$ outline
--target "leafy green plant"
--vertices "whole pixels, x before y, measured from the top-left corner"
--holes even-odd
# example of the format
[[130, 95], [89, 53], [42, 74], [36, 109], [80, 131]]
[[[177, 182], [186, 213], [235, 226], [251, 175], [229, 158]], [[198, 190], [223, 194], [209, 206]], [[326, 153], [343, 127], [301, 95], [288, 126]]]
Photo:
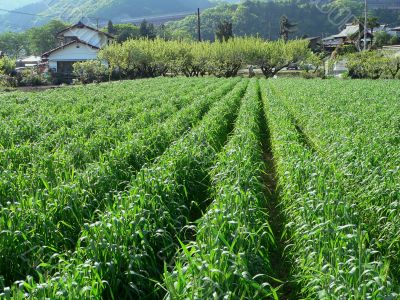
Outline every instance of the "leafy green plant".
[[80, 82], [85, 84], [89, 83], [93, 83], [94, 81], [101, 82], [108, 78], [107, 77], [108, 71], [106, 66], [101, 61], [97, 60], [93, 60], [89, 61], [81, 62], [74, 63], [73, 67], [74, 71], [73, 72]]
[[[164, 263], [173, 257], [176, 247], [177, 238], [181, 236], [190, 216], [191, 207], [195, 203], [201, 203], [202, 196], [206, 192], [207, 172], [212, 165], [219, 149], [223, 146], [237, 113], [237, 108], [248, 82], [243, 79], [233, 90], [214, 105], [199, 124], [175, 143], [161, 156], [154, 163], [142, 168], [131, 181], [128, 191], [117, 196], [98, 217], [98, 221], [85, 225], [75, 253], [67, 259], [63, 258], [53, 266], [61, 272], [52, 278], [45, 278], [45, 267], [42, 272], [45, 283], [28, 287], [29, 292], [36, 296], [56, 298], [61, 295], [78, 299], [84, 298], [115, 297], [121, 298], [132, 297], [158, 297], [160, 293], [155, 287], [155, 282], [161, 278]], [[93, 287], [87, 289], [88, 284]]]
[[261, 133], [260, 117], [262, 110], [259, 94], [258, 80], [254, 79], [250, 83], [247, 91], [243, 99], [233, 135], [223, 150], [218, 156], [218, 161], [211, 172], [213, 201], [207, 211], [197, 223], [196, 241], [186, 245], [182, 244], [182, 249], [176, 261], [174, 271], [165, 273], [165, 282], [168, 293], [167, 299], [191, 299], [231, 298], [246, 299], [279, 298], [269, 282], [272, 274], [268, 251], [274, 246], [274, 238], [267, 221], [268, 216], [263, 209], [265, 205], [263, 181], [262, 175], [265, 167], [263, 161], [260, 137]]
[[15, 60], [8, 57], [9, 56], [5, 56], [1, 58], [0, 59], [0, 75], [11, 75], [14, 70], [15, 70], [16, 66], [16, 62]]
[[[380, 120], [394, 103], [392, 95], [395, 83], [367, 81], [327, 81], [283, 80], [263, 84], [265, 105], [272, 135], [272, 143], [282, 191], [281, 200], [289, 222], [286, 227], [293, 245], [290, 250], [295, 278], [300, 283], [302, 297], [307, 298], [338, 298], [355, 299], [399, 297], [397, 260], [388, 253], [396, 253], [398, 239], [393, 236], [396, 220], [390, 212], [379, 205], [392, 206], [396, 196], [391, 192], [397, 188], [390, 184], [392, 172], [382, 172], [383, 168], [391, 171], [397, 160], [392, 156], [382, 161], [386, 168], [379, 167], [383, 153], [390, 153], [390, 141], [396, 125], [387, 126]], [[392, 107], [390, 114], [398, 109]], [[383, 247], [382, 241], [388, 241]]]

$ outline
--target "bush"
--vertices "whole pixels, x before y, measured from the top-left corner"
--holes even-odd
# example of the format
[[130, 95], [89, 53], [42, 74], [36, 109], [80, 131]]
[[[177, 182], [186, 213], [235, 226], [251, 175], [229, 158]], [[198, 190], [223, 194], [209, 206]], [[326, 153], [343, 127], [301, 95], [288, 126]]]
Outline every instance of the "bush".
[[73, 65], [73, 72], [79, 81], [84, 84], [95, 82], [95, 81], [100, 82], [105, 81], [108, 77], [108, 69], [101, 61], [97, 60], [90, 60], [92, 61], [78, 62]]
[[349, 44], [347, 45], [342, 45], [337, 47], [337, 49], [335, 49], [336, 54], [341, 56], [350, 54], [358, 52], [357, 47], [353, 44]]
[[21, 72], [17, 75], [18, 86], [36, 86], [47, 85], [50, 83], [48, 79], [49, 78], [46, 78], [44, 74], [40, 74], [35, 71], [36, 70], [30, 70], [28, 69]]
[[400, 41], [398, 37], [396, 36], [392, 36], [390, 39], [390, 45], [395, 45], [399, 44]]
[[8, 75], [0, 74], [0, 86], [9, 87], [16, 87], [18, 86], [18, 82], [16, 78]]
[[370, 51], [366, 52], [361, 52], [353, 54], [347, 56], [347, 62], [346, 66], [348, 69], [348, 73], [351, 78], [356, 79], [376, 79], [380, 78], [385, 70], [387, 63], [388, 58], [383, 55], [383, 54], [376, 51]]
[[304, 71], [301, 72], [301, 77], [306, 79], [310, 79], [323, 78], [325, 77], [324, 71], [320, 69], [314, 72], [310, 72]]
[[391, 44], [390, 43], [390, 41], [392, 36], [388, 33], [384, 31], [379, 31], [381, 32], [376, 32], [374, 35], [374, 44], [376, 47], [380, 47]]
[[16, 65], [16, 61], [6, 56], [2, 57], [4, 58], [0, 58], [0, 74], [5, 75], [10, 75], [15, 71]]

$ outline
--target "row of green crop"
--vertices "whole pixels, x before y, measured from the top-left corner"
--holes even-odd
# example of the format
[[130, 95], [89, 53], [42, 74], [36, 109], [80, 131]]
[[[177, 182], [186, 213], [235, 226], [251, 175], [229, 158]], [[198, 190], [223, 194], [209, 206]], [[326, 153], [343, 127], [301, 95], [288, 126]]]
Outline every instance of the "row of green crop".
[[81, 128], [66, 128], [66, 132], [70, 132], [71, 138], [66, 138], [64, 134], [54, 135], [46, 140], [34, 143], [29, 142], [23, 145], [19, 145], [2, 151], [0, 161], [4, 162], [0, 179], [0, 191], [1, 203], [22, 201], [26, 196], [39, 189], [57, 185], [64, 181], [71, 173], [83, 168], [89, 163], [98, 160], [99, 156], [110, 148], [115, 148], [117, 144], [129, 139], [138, 131], [156, 123], [161, 122], [192, 101], [193, 97], [199, 96], [208, 91], [217, 84], [213, 84], [205, 89], [207, 82], [201, 83], [189, 84], [187, 88], [183, 86], [181, 94], [177, 94], [178, 85], [173, 84], [165, 89], [161, 88], [148, 97], [138, 97], [142, 102], [133, 105], [133, 110], [127, 102], [127, 110], [136, 111], [131, 116], [131, 120], [113, 126], [104, 118], [98, 117], [101, 128], [93, 133], [90, 137], [83, 133], [85, 127], [91, 125], [83, 122]]
[[[171, 107], [178, 109], [191, 100], [178, 95], [177, 91], [182, 83], [176, 82], [172, 84], [166, 80], [166, 84], [149, 92], [140, 92], [134, 97], [124, 101], [122, 107], [120, 101], [115, 101], [103, 100], [109, 105], [108, 109], [100, 104], [101, 115], [86, 112], [93, 108], [89, 105], [84, 112], [70, 112], [57, 117], [61, 119], [70, 117], [74, 118], [73, 125], [62, 126], [57, 130], [44, 134], [40, 140], [32, 141], [26, 141], [21, 144], [15, 144], [1, 151], [1, 166], [9, 170], [21, 169], [26, 174], [25, 168], [32, 167], [32, 164], [44, 157], [51, 156], [49, 159], [56, 161], [62, 161], [65, 165], [77, 168], [83, 166], [88, 162], [97, 159], [98, 155], [107, 149], [112, 147], [142, 126], [145, 126], [154, 119], [162, 119], [170, 114]], [[207, 86], [207, 82], [194, 82], [181, 88], [185, 93], [200, 94], [198, 90]], [[50, 105], [47, 103], [38, 103], [37, 106]], [[14, 119], [22, 119], [21, 115], [15, 115]], [[117, 107], [113, 107], [113, 102], [118, 102]], [[169, 99], [164, 95], [170, 93]], [[72, 93], [65, 93], [71, 97]], [[160, 105], [165, 106], [160, 109]]]
[[252, 80], [242, 103], [235, 129], [234, 134], [222, 152], [218, 155], [218, 162], [211, 172], [213, 202], [207, 212], [199, 221], [197, 225], [196, 241], [187, 245], [182, 244], [182, 250], [175, 264], [174, 272], [165, 274], [165, 282], [168, 293], [168, 299], [257, 299], [278, 298], [276, 292], [270, 285], [272, 271], [269, 256], [269, 251], [274, 245], [274, 238], [268, 224], [268, 216], [265, 210], [266, 205], [264, 193], [263, 176], [265, 168], [260, 137], [263, 136], [261, 124], [262, 107], [257, 80]]
[[[369, 234], [359, 220], [359, 212], [357, 208], [357, 193], [349, 188], [346, 183], [349, 175], [339, 171], [317, 151], [313, 142], [303, 131], [287, 107], [300, 99], [293, 97], [292, 101], [287, 101], [286, 96], [293, 91], [293, 86], [282, 93], [282, 86], [275, 82], [262, 84], [266, 111], [272, 136], [272, 142], [281, 191], [281, 200], [287, 221], [286, 229], [290, 238], [290, 255], [292, 259], [294, 278], [299, 283], [300, 295], [306, 298], [333, 299], [381, 299], [387, 297], [397, 297], [396, 288], [388, 274], [389, 265], [379, 254], [370, 241]], [[322, 123], [326, 119], [318, 115]], [[332, 132], [337, 127], [331, 127]], [[331, 108], [335, 109], [334, 103]]]
[[[23, 144], [27, 141], [33, 142], [45, 140], [60, 129], [64, 127], [73, 128], [89, 120], [96, 122], [100, 121], [97, 117], [103, 117], [114, 122], [130, 119], [130, 112], [129, 108], [146, 96], [154, 84], [171, 85], [178, 85], [180, 81], [171, 79], [162, 81], [156, 80], [118, 83], [112, 85], [66, 88], [37, 93], [29, 93], [17, 92], [0, 95], [1, 106], [0, 111], [0, 147], [6, 149], [14, 145]], [[121, 102], [127, 104], [121, 111]]]
[[[83, 224], [93, 218], [93, 212], [105, 206], [107, 202], [112, 202], [114, 196], [119, 190], [123, 190], [130, 179], [141, 166], [158, 156], [175, 140], [198, 121], [214, 102], [224, 95], [236, 84], [237, 80], [225, 80], [222, 85], [210, 94], [196, 97], [192, 104], [177, 112], [163, 123], [154, 125], [140, 131], [106, 155], [101, 157], [100, 161], [92, 164], [82, 173], [78, 173], [67, 181], [58, 186], [35, 193], [32, 198], [26, 197], [24, 201], [15, 206], [8, 206], [1, 211], [0, 218], [0, 225], [4, 232], [0, 237], [0, 241], [3, 246], [0, 250], [1, 255], [4, 259], [0, 264], [0, 274], [4, 274], [7, 282], [11, 282], [17, 279], [22, 279], [27, 274], [31, 274], [37, 265], [55, 253], [59, 253], [73, 247], [76, 243]], [[29, 264], [23, 263], [29, 260]]]
[[[400, 187], [398, 183], [400, 174], [399, 127], [400, 104], [398, 100], [399, 95], [398, 86], [395, 82], [375, 82], [370, 81], [353, 83], [338, 82], [328, 88], [325, 84], [303, 83], [284, 82], [276, 87], [285, 93], [286, 104], [295, 116], [299, 124], [315, 146], [319, 153], [343, 175], [346, 192], [353, 194], [353, 202], [360, 225], [367, 233], [369, 238], [366, 243], [380, 252], [374, 254], [374, 259], [386, 261], [388, 274], [399, 286], [400, 266], [400, 220], [399, 216], [400, 208], [399, 203]], [[287, 93], [292, 90], [295, 85], [296, 91], [295, 95]]]
[[[99, 214], [97, 222], [86, 224], [75, 252], [59, 258], [54, 258], [52, 265], [42, 265], [40, 269], [42, 284], [36, 285], [32, 279], [19, 286], [22, 290], [28, 290], [32, 298], [44, 298], [59, 299], [65, 297], [72, 299], [97, 299], [115, 297], [115, 299], [138, 297], [159, 298], [160, 291], [156, 287], [156, 282], [162, 278], [164, 263], [173, 259], [177, 246], [177, 237], [184, 238], [184, 232], [192, 213], [207, 197], [208, 179], [207, 174], [215, 161], [218, 152], [225, 142], [234, 122], [240, 100], [247, 86], [247, 81], [243, 79], [232, 91], [213, 106], [202, 122], [168, 149], [155, 163], [143, 168], [131, 182], [129, 191], [116, 196], [104, 212]], [[60, 271], [50, 278], [46, 275], [52, 273], [55, 269]], [[18, 298], [18, 286], [15, 286], [14, 297]]]

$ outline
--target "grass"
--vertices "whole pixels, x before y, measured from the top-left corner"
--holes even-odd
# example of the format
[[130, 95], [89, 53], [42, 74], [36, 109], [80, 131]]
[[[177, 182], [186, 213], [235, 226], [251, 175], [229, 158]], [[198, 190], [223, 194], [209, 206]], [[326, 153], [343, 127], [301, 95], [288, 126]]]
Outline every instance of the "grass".
[[268, 223], [268, 216], [265, 210], [265, 201], [262, 174], [265, 168], [263, 161], [260, 137], [261, 131], [260, 125], [261, 103], [259, 96], [258, 80], [252, 79], [244, 97], [234, 131], [228, 143], [218, 157], [218, 161], [211, 171], [213, 201], [208, 210], [198, 222], [195, 242], [182, 245], [181, 253], [178, 257], [173, 272], [165, 272], [165, 281], [168, 292], [168, 299], [253, 299], [278, 298], [277, 294], [270, 284], [272, 274], [269, 253], [270, 249], [274, 247], [274, 238]]
[[[324, 157], [319, 150], [320, 144], [307, 135], [308, 131], [302, 128], [291, 108], [297, 105], [303, 107], [310, 101], [308, 96], [302, 103], [297, 96], [295, 101], [289, 99], [287, 90], [278, 84], [290, 83], [290, 81], [281, 81], [277, 83], [263, 84], [264, 100], [272, 134], [273, 151], [277, 162], [277, 169], [282, 190], [281, 200], [288, 220], [292, 220], [285, 226], [293, 245], [290, 250], [292, 258], [295, 278], [301, 287], [301, 294], [306, 298], [378, 299], [388, 297], [396, 297], [398, 289], [388, 272], [389, 264], [380, 254], [375, 245], [370, 242], [370, 234], [361, 222], [356, 204], [358, 200], [356, 189], [349, 190], [347, 184], [347, 175], [341, 172]], [[305, 81], [292, 81], [300, 85], [306, 86]], [[335, 135], [336, 125], [330, 129], [331, 134]], [[326, 118], [319, 115], [321, 121], [326, 122]], [[337, 110], [337, 104], [331, 107]], [[290, 91], [294, 90], [292, 85]]]
[[355, 299], [397, 299], [399, 295], [400, 258], [399, 173], [400, 92], [396, 81], [353, 81], [282, 79], [159, 78], [44, 91], [39, 93], [0, 93], [0, 299]]
[[[242, 81], [237, 87], [215, 104], [199, 125], [169, 148], [154, 164], [143, 168], [130, 183], [129, 191], [118, 196], [99, 217], [97, 222], [87, 225], [81, 236], [79, 245], [70, 259], [53, 267], [60, 268], [60, 274], [47, 281], [48, 289], [42, 290], [36, 288], [31, 291], [52, 298], [58, 293], [65, 294], [76, 299], [89, 297], [100, 298], [103, 293], [109, 297], [122, 298], [144, 296], [157, 298], [157, 292], [154, 281], [161, 276], [164, 262], [174, 254], [175, 237], [186, 224], [192, 203], [203, 193], [206, 172], [213, 160], [216, 152], [225, 140], [236, 114], [236, 107], [248, 82]], [[84, 289], [89, 282], [97, 288]]]
[[[0, 211], [0, 223], [4, 231], [0, 238], [3, 246], [0, 251], [3, 258], [0, 268], [5, 275], [6, 282], [10, 282], [24, 278], [23, 274], [35, 274], [35, 268], [46, 259], [50, 259], [54, 253], [61, 253], [74, 247], [85, 222], [90, 222], [96, 209], [100, 209], [105, 206], [106, 201], [113, 201], [113, 195], [122, 190], [133, 175], [142, 165], [161, 154], [168, 146], [172, 142], [198, 121], [212, 103], [229, 90], [234, 82], [224, 85], [209, 97], [199, 96], [197, 101], [179, 111], [174, 110], [173, 116], [167, 119], [165, 123], [146, 127], [106, 155], [102, 156], [98, 163], [90, 164], [85, 171], [72, 174], [54, 187], [44, 181], [45, 189], [37, 191], [30, 197], [24, 196], [26, 200], [12, 205], [8, 205]], [[190, 98], [193, 94], [185, 95]], [[29, 260], [29, 264], [24, 263]]]

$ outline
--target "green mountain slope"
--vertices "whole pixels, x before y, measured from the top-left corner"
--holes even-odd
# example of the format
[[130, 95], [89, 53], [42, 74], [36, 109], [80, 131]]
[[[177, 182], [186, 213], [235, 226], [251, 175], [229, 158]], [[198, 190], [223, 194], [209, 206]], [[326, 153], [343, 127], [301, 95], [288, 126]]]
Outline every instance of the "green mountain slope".
[[[291, 35], [291, 37], [316, 36], [326, 36], [339, 32], [346, 22], [351, 22], [352, 19], [347, 18], [347, 12], [344, 8], [346, 3], [356, 4], [352, 9], [353, 16], [360, 16], [362, 13], [359, 9], [359, 0], [337, 0], [333, 3], [328, 0], [320, 0], [320, 3], [325, 3], [325, 11], [308, 0], [299, 0], [287, 1], [283, 0], [267, 1], [243, 1], [237, 4], [221, 4], [216, 7], [205, 10], [202, 14], [202, 38], [214, 41], [216, 28], [219, 23], [224, 20], [232, 22], [233, 26], [234, 35], [239, 36], [251, 35], [255, 36], [258, 35], [267, 39], [278, 39], [280, 30], [280, 20], [281, 16], [285, 15], [289, 18], [290, 22], [297, 24], [297, 31]], [[168, 23], [167, 27], [172, 36], [189, 37], [195, 39], [197, 35], [196, 31], [197, 21], [195, 16], [189, 16], [182, 20]], [[397, 27], [400, 22], [399, 11], [386, 9], [370, 10], [370, 15], [376, 15], [381, 23]], [[342, 10], [346, 15], [339, 15]], [[334, 6], [338, 8], [331, 10]], [[326, 13], [332, 11], [335, 13]]]
[[[18, 11], [27, 13], [29, 14], [22, 14], [9, 13], [0, 16], [0, 31], [5, 31], [9, 30], [16, 31], [22, 30], [48, 22], [51, 19], [60, 19], [67, 22], [73, 23], [82, 20], [93, 20], [98, 17], [102, 23], [106, 22], [106, 20], [111, 19], [115, 22], [131, 18], [137, 18], [155, 15], [171, 14], [184, 12], [193, 11], [198, 7], [203, 8], [211, 7], [213, 5], [207, 0], [46, 0], [23, 7], [19, 8]], [[38, 16], [27, 15], [32, 13]]]
[[12, 10], [15, 9], [40, 1], [41, 0], [13, 0], [11, 1], [0, 1], [0, 9]]

